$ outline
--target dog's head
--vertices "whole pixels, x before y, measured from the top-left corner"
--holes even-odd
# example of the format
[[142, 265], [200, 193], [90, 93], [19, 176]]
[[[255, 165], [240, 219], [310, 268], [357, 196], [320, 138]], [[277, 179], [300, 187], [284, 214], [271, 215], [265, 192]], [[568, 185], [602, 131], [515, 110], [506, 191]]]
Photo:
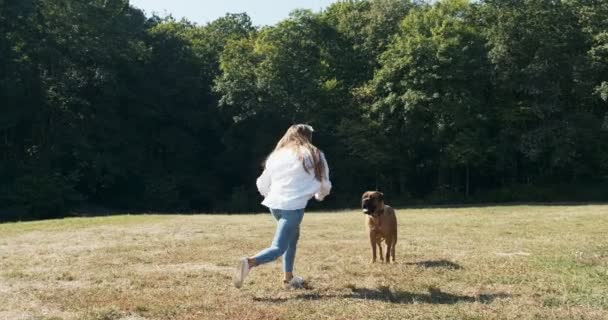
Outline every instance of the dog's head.
[[362, 208], [364, 214], [372, 215], [376, 212], [384, 209], [384, 194], [380, 192], [376, 191], [368, 191], [363, 193], [361, 202]]

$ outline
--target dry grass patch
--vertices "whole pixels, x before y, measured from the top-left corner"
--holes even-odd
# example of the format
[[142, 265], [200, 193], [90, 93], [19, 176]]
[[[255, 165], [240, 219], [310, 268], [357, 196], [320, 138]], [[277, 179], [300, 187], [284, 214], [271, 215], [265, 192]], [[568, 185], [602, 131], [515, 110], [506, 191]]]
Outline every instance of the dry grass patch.
[[306, 213], [296, 264], [297, 272], [308, 280], [310, 287], [305, 290], [285, 290], [281, 288], [280, 263], [273, 263], [253, 271], [241, 291], [231, 287], [230, 278], [235, 259], [246, 254], [253, 254], [270, 243], [275, 224], [269, 215], [124, 216], [0, 224], [0, 319], [79, 319], [102, 320], [131, 319], [545, 319], [608, 319], [608, 243], [604, 237], [608, 226], [608, 206], [593, 206], [524, 206], [473, 208], [397, 210], [400, 227], [396, 265], [369, 264], [369, 251], [361, 212]]

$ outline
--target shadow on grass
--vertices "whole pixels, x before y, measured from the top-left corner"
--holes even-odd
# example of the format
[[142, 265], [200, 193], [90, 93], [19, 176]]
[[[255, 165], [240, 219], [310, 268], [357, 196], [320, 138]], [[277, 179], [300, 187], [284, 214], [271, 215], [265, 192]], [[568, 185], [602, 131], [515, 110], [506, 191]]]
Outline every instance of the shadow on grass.
[[325, 295], [318, 293], [310, 293], [300, 294], [294, 297], [266, 298], [254, 297], [253, 301], [276, 303], [282, 303], [291, 300], [319, 300], [335, 298], [348, 299], [370, 300], [388, 302], [398, 304], [439, 304], [478, 303], [487, 304], [491, 303], [496, 299], [510, 298], [512, 295], [505, 293], [494, 293], [482, 294], [475, 296], [460, 295], [443, 292], [437, 288], [429, 288], [427, 293], [415, 293], [404, 291], [391, 291], [389, 287], [381, 287], [377, 289], [361, 288], [350, 288], [352, 292], [350, 294], [332, 295]]
[[253, 297], [253, 300], [259, 302], [282, 303], [292, 300], [308, 300], [306, 301], [317, 300], [328, 299], [338, 297], [335, 295], [324, 295], [317, 293], [307, 293], [305, 294], [300, 294], [296, 296], [292, 297]]
[[472, 303], [477, 302], [485, 304], [491, 303], [498, 298], [509, 298], [511, 295], [504, 293], [481, 294], [476, 296], [472, 296], [460, 295], [443, 292], [437, 288], [429, 288], [427, 293], [415, 293], [404, 291], [392, 291], [387, 287], [381, 287], [377, 289], [359, 288], [353, 288], [351, 294], [346, 296], [348, 298], [383, 301], [394, 303], [407, 304], [425, 303], [426, 304], [443, 304]]
[[459, 270], [464, 268], [460, 265], [456, 263], [446, 260], [425, 260], [427, 261], [422, 261], [416, 262], [406, 263], [406, 265], [412, 265], [424, 268], [442, 268], [454, 270]]

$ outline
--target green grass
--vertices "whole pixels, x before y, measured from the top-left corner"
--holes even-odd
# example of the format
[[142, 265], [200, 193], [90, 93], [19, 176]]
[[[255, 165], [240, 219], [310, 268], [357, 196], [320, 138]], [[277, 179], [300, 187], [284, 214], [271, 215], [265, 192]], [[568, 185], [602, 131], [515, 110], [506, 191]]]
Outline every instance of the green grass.
[[478, 208], [398, 210], [399, 238], [396, 264], [368, 264], [370, 253], [361, 212], [307, 213], [304, 219], [295, 270], [309, 281], [310, 289], [286, 290], [281, 287], [280, 261], [254, 269], [241, 291], [231, 287], [230, 277], [236, 258], [255, 253], [270, 243], [274, 230], [274, 223], [269, 214], [253, 215], [196, 215], [192, 216], [152, 215], [69, 219], [22, 223], [0, 224], [0, 319], [89, 319], [93, 320], [138, 319], [608, 319], [608, 206], [523, 206]]
[[117, 225], [124, 226], [130, 224], [137, 224], [161, 221], [168, 219], [171, 216], [165, 215], [119, 215], [115, 216], [83, 218], [78, 217], [52, 220], [47, 220], [27, 222], [11, 223], [0, 223], [0, 238], [17, 233], [37, 231], [72, 231], [78, 229], [104, 225]]

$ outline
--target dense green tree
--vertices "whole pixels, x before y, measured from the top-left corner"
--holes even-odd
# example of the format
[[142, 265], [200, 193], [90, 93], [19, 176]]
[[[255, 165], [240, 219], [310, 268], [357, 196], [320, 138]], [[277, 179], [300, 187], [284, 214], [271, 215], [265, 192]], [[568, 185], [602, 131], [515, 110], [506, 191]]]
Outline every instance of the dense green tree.
[[[401, 32], [381, 58], [382, 66], [370, 84], [373, 103], [370, 107], [387, 130], [386, 134], [401, 138], [392, 144], [401, 156], [395, 162], [402, 163], [395, 169], [408, 175], [435, 176], [438, 184], [426, 187], [451, 187], [452, 182], [443, 180], [441, 169], [463, 169], [465, 177], [464, 190], [468, 196], [471, 167], [478, 169], [486, 161], [491, 150], [489, 142], [492, 110], [488, 102], [488, 67], [483, 40], [479, 31], [468, 20], [470, 7], [466, 1], [444, 1], [432, 7], [414, 9], [401, 24]], [[420, 173], [412, 172], [412, 168], [420, 168]], [[420, 188], [416, 184], [409, 188]]]
[[64, 215], [75, 207], [86, 206], [135, 210], [184, 210], [244, 212], [261, 209], [254, 181], [278, 137], [294, 122], [311, 123], [317, 130], [313, 140], [328, 156], [335, 189], [323, 206], [356, 206], [361, 191], [376, 188], [385, 191], [393, 204], [475, 201], [606, 200], [608, 165], [608, 3], [600, 0], [498, 0], [470, 1], [350, 0], [336, 2], [320, 13], [299, 9], [274, 26], [256, 28], [245, 13], [228, 14], [203, 26], [169, 17], [147, 17], [127, 0], [0, 0], [0, 220], [49, 218]]
[[598, 169], [601, 144], [597, 138], [601, 124], [599, 115], [606, 111], [597, 109], [598, 97], [593, 96], [593, 88], [585, 78], [590, 70], [588, 55], [590, 39], [584, 32], [574, 6], [567, 1], [550, 1], [530, 0], [525, 2], [513, 1], [488, 1], [484, 7], [487, 20], [487, 36], [490, 48], [490, 57], [495, 67], [495, 87], [496, 101], [500, 109], [500, 140], [509, 145], [505, 154], [510, 160], [512, 171], [509, 175], [514, 179], [541, 182], [575, 181], [582, 176], [589, 178]]
[[337, 2], [329, 7], [323, 14], [323, 18], [341, 34], [346, 41], [344, 45], [353, 51], [347, 56], [342, 58], [342, 63], [348, 63], [345, 71], [349, 71], [348, 75], [353, 85], [360, 85], [373, 77], [373, 72], [378, 66], [379, 58], [398, 31], [400, 22], [414, 5], [411, 0], [380, 0], [372, 1], [350, 0]]
[[[343, 84], [335, 76], [336, 49], [334, 40], [339, 41], [337, 33], [314, 14], [309, 11], [296, 11], [286, 20], [273, 27], [268, 27], [261, 30], [253, 37], [228, 42], [221, 59], [222, 76], [217, 79], [215, 89], [222, 96], [221, 103], [223, 112], [233, 118], [233, 124], [228, 133], [239, 148], [228, 146], [232, 151], [230, 159], [252, 159], [253, 166], [236, 166], [244, 169], [242, 175], [253, 179], [258, 171], [265, 155], [271, 151], [274, 140], [293, 122], [307, 122], [318, 128], [320, 133], [318, 141], [324, 149], [338, 148], [331, 124], [340, 120], [342, 107], [339, 103], [348, 92]], [[241, 143], [234, 141], [235, 135], [239, 137]], [[256, 136], [251, 136], [252, 129], [256, 131]], [[260, 127], [260, 123], [266, 124]]]

